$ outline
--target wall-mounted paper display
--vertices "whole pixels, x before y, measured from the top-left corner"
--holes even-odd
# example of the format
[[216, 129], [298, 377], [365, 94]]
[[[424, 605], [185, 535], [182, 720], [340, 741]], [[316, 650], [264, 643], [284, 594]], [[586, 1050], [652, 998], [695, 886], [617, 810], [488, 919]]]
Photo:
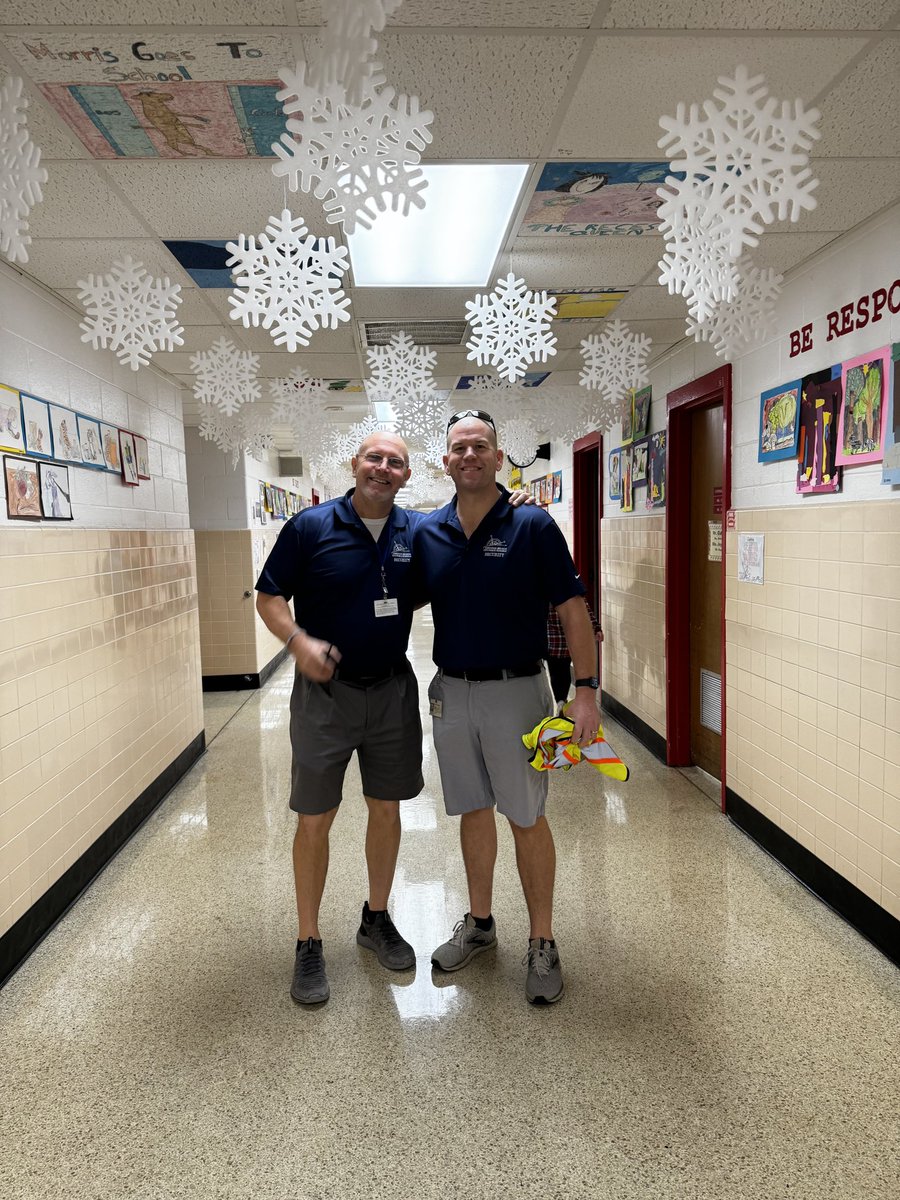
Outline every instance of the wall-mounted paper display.
[[623, 446], [631, 443], [634, 437], [634, 390], [632, 389], [627, 391], [621, 402], [621, 439]]
[[77, 425], [82, 454], [82, 465], [105, 471], [106, 467], [103, 452], [100, 424], [97, 420], [77, 413]]
[[900, 484], [900, 396], [897, 391], [900, 387], [900, 343], [894, 343], [891, 348], [891, 368], [889, 380], [885, 443], [882, 478], [883, 483]]
[[646, 505], [647, 509], [665, 506], [666, 497], [666, 433], [662, 431], [651, 435], [649, 440]]
[[25, 448], [21, 414], [21, 403], [19, 391], [0, 383], [0, 451], [7, 451], [15, 453], [24, 453]]
[[137, 473], [139, 479], [150, 479], [149, 462], [149, 455], [147, 439], [139, 435], [134, 436], [137, 460]]
[[841, 412], [836, 461], [840, 465], [858, 465], [881, 461], [883, 457], [886, 426], [887, 381], [890, 369], [890, 346], [884, 347], [844, 362], [842, 370], [843, 404]]
[[123, 484], [131, 486], [137, 486], [139, 482], [137, 470], [137, 458], [134, 435], [126, 430], [118, 430], [119, 438], [119, 446], [121, 458]]
[[41, 518], [40, 489], [38, 474], [38, 462], [22, 457], [4, 456], [4, 471], [6, 486], [7, 514], [10, 519], [36, 520]]
[[649, 438], [634, 444], [632, 448], [632, 485], [645, 484], [647, 481]]
[[119, 430], [114, 426], [102, 423], [100, 425], [103, 454], [106, 469], [117, 474], [121, 474], [121, 456], [119, 444]]
[[77, 417], [73, 411], [50, 403], [49, 408], [52, 434], [53, 438], [53, 457], [58, 460], [82, 464], [83, 458], [77, 424]]
[[840, 377], [818, 381], [810, 376], [802, 380], [799, 424], [798, 463], [796, 490], [797, 494], [820, 494], [841, 492], [842, 468], [835, 466], [840, 407], [842, 394]]
[[759, 534], [739, 533], [738, 538], [738, 582], [762, 585], [764, 581], [764, 545], [765, 535]]
[[45, 458], [52, 458], [52, 438], [48, 403], [25, 393], [21, 393], [22, 415], [22, 424], [25, 441], [25, 449], [28, 454]]
[[68, 468], [55, 462], [51, 463], [41, 462], [39, 466], [40, 492], [41, 507], [44, 518], [52, 520], [73, 520]]
[[633, 511], [633, 462], [632, 449], [630, 446], [622, 449], [621, 456], [621, 511], [629, 512]]
[[792, 458], [796, 455], [799, 424], [801, 381], [797, 380], [763, 392], [760, 399], [760, 424], [758, 454], [758, 462], [769, 462]]
[[621, 500], [621, 449], [617, 449], [610, 452], [608, 461], [609, 465], [609, 481], [608, 496], [610, 500]]
[[651, 385], [649, 386], [633, 391], [633, 418], [632, 433], [635, 441], [647, 437], [649, 430], [649, 420], [652, 395]]

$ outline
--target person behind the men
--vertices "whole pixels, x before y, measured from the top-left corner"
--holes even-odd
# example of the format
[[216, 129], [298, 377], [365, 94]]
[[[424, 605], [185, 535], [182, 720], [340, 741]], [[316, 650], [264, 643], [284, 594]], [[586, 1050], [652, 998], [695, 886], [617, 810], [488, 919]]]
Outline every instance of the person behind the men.
[[595, 668], [596, 648], [580, 582], [560, 529], [546, 512], [538, 508], [511, 508], [497, 491], [496, 477], [503, 461], [492, 417], [475, 409], [451, 417], [444, 465], [457, 490], [451, 503], [425, 518], [414, 534], [414, 559], [423, 594], [430, 599], [435, 629], [433, 659], [439, 669], [429, 688], [430, 709], [447, 814], [460, 816], [461, 847], [468, 882], [469, 908], [447, 942], [435, 949], [431, 963], [442, 971], [456, 971], [497, 943], [491, 895], [497, 847], [494, 807], [509, 821], [530, 921], [525, 991], [529, 1003], [550, 1004], [563, 994], [562, 970], [552, 927], [555, 847], [544, 811], [548, 778], [530, 766], [520, 736], [553, 711], [553, 704], [542, 663], [546, 653], [547, 604], [556, 605], [578, 677], [568, 714], [574, 722], [573, 737], [586, 746], [598, 729]]
[[[547, 656], [546, 660], [554, 699], [558, 704], [564, 704], [568, 697], [572, 681], [571, 659], [560, 619], [554, 606], [550, 605], [548, 610], [547, 625]], [[604, 637], [600, 623], [589, 601], [585, 600], [595, 639], [598, 644], [603, 642]]]
[[416, 954], [394, 925], [387, 908], [402, 834], [398, 802], [415, 796], [422, 790], [422, 734], [416, 680], [406, 656], [413, 609], [411, 590], [411, 534], [422, 515], [395, 507], [394, 498], [410, 475], [408, 450], [402, 439], [392, 433], [375, 433], [363, 440], [351, 464], [356, 486], [343, 497], [302, 511], [285, 524], [257, 582], [257, 610], [270, 631], [285, 642], [298, 667], [290, 705], [292, 768], [290, 807], [298, 813], [293, 860], [299, 928], [291, 995], [300, 1004], [322, 1003], [330, 997], [318, 917], [329, 860], [329, 832], [341, 801], [344, 775], [353, 751], [357, 751], [368, 816], [365, 848], [369, 888], [356, 941], [376, 954], [381, 965], [397, 971], [414, 967]]

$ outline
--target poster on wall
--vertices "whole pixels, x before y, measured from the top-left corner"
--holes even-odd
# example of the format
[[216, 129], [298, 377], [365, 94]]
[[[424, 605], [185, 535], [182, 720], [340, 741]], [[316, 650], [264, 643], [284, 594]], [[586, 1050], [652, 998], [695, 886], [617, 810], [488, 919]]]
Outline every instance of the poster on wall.
[[632, 445], [632, 485], [645, 484], [647, 480], [649, 438]]
[[138, 478], [146, 480], [150, 479], [148, 442], [146, 438], [139, 435], [135, 435], [135, 445], [137, 460], [137, 470]]
[[819, 378], [808, 376], [802, 382], [799, 424], [798, 463], [796, 490], [797, 494], [824, 494], [841, 492], [842, 468], [835, 465], [838, 425], [842, 392], [840, 378], [826, 378], [831, 373], [827, 370], [818, 374]]
[[118, 429], [114, 426], [102, 423], [100, 425], [103, 456], [106, 469], [117, 474], [121, 474], [121, 457], [119, 445]]
[[617, 449], [610, 452], [608, 461], [609, 467], [609, 481], [608, 498], [611, 500], [621, 500], [621, 449]]
[[139, 482], [137, 470], [137, 460], [134, 437], [132, 433], [119, 429], [119, 444], [123, 483], [129, 486], [138, 486]]
[[739, 533], [738, 538], [738, 581], [746, 583], [761, 585], [764, 583], [764, 545], [765, 535], [761, 534]]
[[77, 414], [77, 427], [82, 453], [82, 465], [105, 471], [106, 467], [103, 455], [101, 434], [99, 421], [81, 414]]
[[796, 380], [761, 393], [758, 462], [772, 462], [791, 458], [796, 455], [799, 424], [801, 381]]
[[68, 468], [56, 462], [50, 463], [41, 462], [39, 466], [40, 498], [42, 513], [45, 519], [54, 520], [73, 520]]
[[891, 348], [891, 371], [889, 379], [889, 393], [887, 409], [885, 447], [883, 464], [882, 481], [887, 484], [900, 484], [900, 397], [897, 392], [900, 387], [900, 343], [894, 343]]
[[629, 512], [633, 511], [633, 483], [632, 479], [633, 459], [631, 447], [622, 449], [621, 466], [621, 499], [620, 506], [622, 511]]
[[662, 431], [651, 435], [649, 440], [646, 505], [648, 509], [665, 506], [666, 497], [666, 433]]
[[83, 463], [83, 456], [78, 431], [76, 414], [70, 410], [50, 403], [49, 407], [53, 446], [53, 457], [60, 461]]
[[884, 347], [844, 362], [842, 370], [843, 405], [841, 410], [836, 462], [840, 465], [859, 465], [881, 461], [883, 457], [886, 423], [886, 408], [887, 390], [885, 385], [890, 371], [890, 346]]
[[22, 424], [20, 395], [18, 390], [11, 388], [6, 385], [0, 384], [0, 451], [6, 451], [14, 453], [24, 453], [25, 445]]
[[46, 458], [52, 458], [52, 440], [49, 411], [49, 405], [44, 401], [25, 393], [21, 393], [22, 421], [26, 452], [31, 455]]
[[621, 403], [621, 440], [623, 445], [628, 445], [634, 440], [634, 390], [629, 390]]
[[649, 422], [652, 394], [650, 385], [633, 392], [633, 419], [632, 434], [635, 441], [646, 438], [649, 431]]
[[41, 518], [40, 490], [38, 474], [38, 462], [20, 457], [4, 456], [4, 470], [6, 489], [7, 511], [9, 519], [35, 520]]

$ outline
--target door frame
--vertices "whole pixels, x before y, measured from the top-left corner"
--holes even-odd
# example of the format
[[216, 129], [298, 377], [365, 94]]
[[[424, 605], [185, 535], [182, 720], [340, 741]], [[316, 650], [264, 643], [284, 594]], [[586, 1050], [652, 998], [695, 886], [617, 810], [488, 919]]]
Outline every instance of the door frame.
[[[594, 548], [589, 544], [588, 537], [590, 525], [584, 518], [586, 505], [596, 504], [597, 519], [597, 539], [596, 554], [598, 566], [597, 603], [600, 604], [600, 525], [603, 515], [603, 468], [602, 435], [595, 431], [573, 442], [573, 558], [579, 573], [583, 574], [585, 565], [593, 554]], [[588, 463], [582, 455], [593, 448], [597, 448], [597, 476], [595, 481], [584, 468]]]
[[723, 404], [723, 496], [722, 500], [723, 550], [721, 593], [721, 668], [722, 690], [721, 731], [721, 806], [725, 811], [726, 703], [725, 579], [724, 530], [727, 512], [731, 507], [731, 441], [732, 367], [727, 364], [667, 394], [666, 499], [665, 611], [666, 683], [666, 727], [667, 763], [671, 766], [690, 766], [690, 586], [691, 412]]

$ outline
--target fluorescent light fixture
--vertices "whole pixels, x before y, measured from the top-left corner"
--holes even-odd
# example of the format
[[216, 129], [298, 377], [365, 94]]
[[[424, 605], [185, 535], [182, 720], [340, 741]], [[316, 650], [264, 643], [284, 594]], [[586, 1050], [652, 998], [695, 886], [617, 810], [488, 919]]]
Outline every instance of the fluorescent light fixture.
[[487, 284], [529, 168], [526, 163], [429, 165], [422, 168], [429, 185], [424, 193], [425, 209], [411, 208], [407, 217], [390, 210], [378, 214], [371, 230], [360, 230], [347, 237], [355, 287], [475, 287]]

